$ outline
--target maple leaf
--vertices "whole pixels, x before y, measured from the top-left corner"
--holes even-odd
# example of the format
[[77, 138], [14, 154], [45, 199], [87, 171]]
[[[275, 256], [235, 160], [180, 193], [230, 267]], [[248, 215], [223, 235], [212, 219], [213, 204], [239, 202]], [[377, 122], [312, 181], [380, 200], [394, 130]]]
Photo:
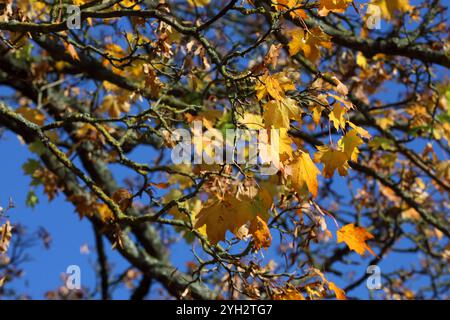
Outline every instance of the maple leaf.
[[267, 190], [262, 190], [256, 197], [252, 198], [248, 196], [243, 196], [239, 198], [229, 195], [221, 199], [210, 201], [208, 205], [199, 211], [195, 224], [195, 228], [199, 229], [206, 224], [206, 235], [211, 243], [216, 244], [220, 241], [225, 240], [227, 229], [236, 235], [239, 235], [239, 229], [244, 225], [251, 221], [257, 216], [259, 216], [266, 220], [268, 219], [268, 208], [267, 204], [272, 202], [271, 196], [267, 194]]
[[321, 116], [322, 112], [325, 108], [322, 106], [317, 104], [309, 108], [309, 109], [312, 113], [312, 118], [316, 126], [320, 123]]
[[295, 100], [287, 98], [280, 100], [272, 100], [265, 104], [264, 108], [264, 112], [263, 116], [266, 128], [290, 128], [290, 119], [301, 120], [301, 109], [297, 105]]
[[[293, 9], [300, 6], [302, 2], [303, 1], [295, 0], [279, 0], [277, 1], [276, 2], [276, 6], [277, 11], [284, 11], [289, 9]], [[290, 10], [290, 15], [293, 19], [298, 18], [305, 19], [307, 16], [304, 10], [300, 9]]]
[[269, 94], [273, 99], [278, 100], [284, 100], [285, 92], [289, 90], [295, 90], [295, 86], [287, 76], [283, 72], [272, 75], [270, 75], [267, 71], [259, 80], [255, 87], [256, 93], [257, 91], [257, 96], [258, 100], [261, 100]]
[[353, 2], [353, 0], [320, 0], [319, 3], [319, 8], [318, 12], [320, 16], [325, 16], [329, 14], [329, 12], [332, 12], [341, 13], [345, 12], [349, 4]]
[[268, 52], [265, 57], [264, 60], [264, 65], [266, 66], [271, 64], [274, 69], [277, 65], [280, 52], [283, 46], [280, 44], [276, 45], [271, 45]]
[[355, 251], [360, 255], [364, 255], [365, 251], [369, 251], [372, 255], [377, 256], [374, 252], [366, 243], [366, 241], [374, 238], [374, 236], [370, 233], [363, 227], [359, 227], [352, 223], [353, 224], [348, 224], [344, 226], [337, 231], [337, 243], [345, 242], [350, 249]]
[[402, 13], [411, 11], [414, 7], [409, 4], [409, 0], [375, 0], [371, 3], [380, 7], [383, 17], [387, 19], [387, 20], [391, 20], [395, 17], [395, 13], [397, 12], [401, 12]]
[[269, 229], [266, 222], [258, 216], [256, 216], [250, 223], [249, 230], [249, 234], [250, 232], [253, 236], [254, 240], [254, 246], [256, 250], [258, 250], [262, 248], [266, 248], [266, 249], [270, 247], [272, 241], [272, 237]]
[[320, 173], [314, 163], [311, 159], [308, 153], [302, 151], [299, 156], [294, 159], [289, 165], [287, 169], [287, 173], [292, 179], [292, 184], [296, 191], [300, 193], [306, 184], [308, 189], [315, 198], [318, 192], [318, 182], [317, 177]]
[[305, 300], [304, 295], [303, 297], [302, 293], [295, 289], [291, 288], [284, 288], [281, 293], [278, 293], [273, 296], [273, 299], [276, 300]]
[[333, 175], [336, 168], [341, 176], [347, 176], [348, 166], [347, 162], [348, 158], [345, 152], [333, 148], [328, 146], [317, 146], [318, 152], [314, 156], [314, 161], [319, 162], [324, 164], [323, 172], [324, 178], [331, 178]]
[[319, 59], [320, 55], [320, 48], [323, 47], [328, 49], [332, 47], [331, 46], [330, 37], [322, 31], [321, 27], [315, 27], [307, 31], [298, 28], [290, 32], [292, 38], [289, 44], [289, 53], [291, 57], [296, 54], [302, 50], [305, 57], [314, 63]]
[[339, 128], [345, 129], [346, 123], [345, 116], [346, 112], [346, 108], [340, 104], [338, 103], [337, 103], [332, 110], [329, 115], [329, 119], [333, 124], [336, 130], [339, 130]]
[[357, 135], [357, 131], [356, 130], [352, 130], [347, 132], [345, 136], [341, 138], [338, 144], [346, 155], [348, 160], [356, 161], [359, 153], [358, 147], [363, 144], [363, 140]]

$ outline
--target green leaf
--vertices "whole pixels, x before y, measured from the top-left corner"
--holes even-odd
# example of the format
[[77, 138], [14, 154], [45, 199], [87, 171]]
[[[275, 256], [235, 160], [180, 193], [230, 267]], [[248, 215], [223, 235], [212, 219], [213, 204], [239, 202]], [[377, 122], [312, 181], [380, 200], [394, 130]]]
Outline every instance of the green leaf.
[[25, 201], [26, 206], [34, 209], [39, 202], [39, 198], [37, 196], [34, 192], [33, 190], [30, 190], [27, 195], [26, 202]]
[[30, 176], [33, 175], [36, 170], [40, 168], [40, 162], [34, 159], [28, 159], [22, 166], [22, 168], [25, 174]]

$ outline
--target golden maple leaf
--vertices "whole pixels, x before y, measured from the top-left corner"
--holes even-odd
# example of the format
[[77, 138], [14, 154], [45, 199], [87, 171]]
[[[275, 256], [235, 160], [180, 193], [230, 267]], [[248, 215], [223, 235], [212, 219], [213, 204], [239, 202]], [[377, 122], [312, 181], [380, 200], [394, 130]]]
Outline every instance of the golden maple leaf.
[[332, 12], [341, 13], [345, 12], [349, 4], [353, 2], [353, 0], [320, 0], [319, 3], [319, 8], [318, 12], [320, 16], [325, 16], [329, 14], [329, 12]]
[[320, 173], [313, 161], [311, 159], [308, 153], [302, 151], [289, 165], [287, 171], [288, 175], [291, 176], [293, 186], [297, 192], [301, 193], [305, 185], [314, 197], [316, 197], [318, 193], [318, 182], [317, 177]]
[[264, 108], [264, 112], [263, 116], [266, 128], [290, 128], [290, 119], [301, 120], [301, 109], [297, 105], [295, 100], [287, 98], [280, 100], [272, 100], [265, 104]]
[[366, 241], [374, 238], [374, 236], [370, 233], [363, 227], [359, 227], [352, 224], [348, 224], [340, 228], [337, 232], [337, 243], [345, 242], [350, 249], [355, 251], [360, 255], [364, 255], [365, 251], [369, 251], [372, 255], [377, 256], [374, 252], [366, 243]]
[[346, 153], [341, 150], [335, 149], [331, 147], [327, 146], [318, 146], [318, 152], [314, 156], [314, 162], [324, 163], [323, 174], [325, 178], [331, 178], [336, 170], [336, 168], [341, 176], [347, 176], [348, 166], [347, 162], [348, 160]]
[[256, 250], [258, 250], [262, 248], [266, 248], [266, 249], [270, 247], [272, 241], [272, 237], [269, 229], [266, 222], [258, 216], [256, 216], [250, 223], [249, 230], [249, 234], [250, 232], [253, 236], [254, 240], [254, 246]]
[[346, 108], [339, 103], [337, 103], [332, 110], [329, 115], [329, 119], [333, 124], [336, 130], [339, 130], [339, 128], [345, 129], [346, 123], [345, 116], [346, 112]]
[[331, 178], [336, 170], [336, 168], [341, 176], [346, 176], [349, 168], [348, 161], [356, 161], [359, 153], [358, 147], [363, 144], [363, 140], [357, 135], [357, 130], [352, 130], [347, 132], [345, 136], [338, 141], [338, 147], [322, 146], [317, 147], [318, 151], [314, 157], [314, 162], [324, 163], [323, 174], [325, 178]]
[[296, 54], [302, 50], [305, 57], [314, 63], [319, 59], [320, 55], [320, 48], [322, 47], [330, 49], [331, 47], [330, 37], [325, 33], [324, 33], [320, 27], [315, 27], [306, 31], [300, 28], [298, 28], [290, 32], [292, 38], [289, 44], [289, 54], [292, 56]]
[[197, 216], [194, 228], [199, 229], [206, 225], [206, 235], [211, 243], [216, 244], [220, 241], [225, 240], [226, 232], [230, 231], [236, 235], [239, 235], [239, 229], [244, 225], [251, 221], [258, 216], [267, 221], [268, 217], [268, 210], [274, 198], [269, 196], [267, 190], [261, 190], [254, 198], [244, 195], [238, 198], [233, 195], [228, 194], [221, 199], [210, 201], [208, 205], [201, 209]]
[[[296, 8], [301, 6], [302, 2], [301, 0], [277, 0], [276, 3], [277, 5], [274, 7], [279, 11], [283, 11]], [[305, 19], [307, 16], [304, 10], [300, 9], [290, 10], [290, 16], [295, 19], [296, 18], [300, 18]]]
[[346, 155], [348, 160], [356, 161], [359, 153], [358, 147], [363, 144], [363, 140], [357, 135], [357, 131], [356, 130], [352, 130], [347, 132], [345, 136], [341, 138], [338, 144]]
[[378, 6], [381, 10], [383, 17], [387, 19], [388, 20], [392, 20], [395, 16], [395, 12], [400, 12], [402, 13], [411, 11], [414, 7], [409, 4], [409, 0], [374, 0], [371, 4]]
[[267, 71], [259, 80], [255, 87], [256, 92], [258, 100], [261, 100], [269, 94], [273, 99], [278, 100], [283, 100], [285, 96], [285, 92], [289, 90], [295, 90], [295, 86], [289, 78], [283, 72], [272, 75], [270, 75]]

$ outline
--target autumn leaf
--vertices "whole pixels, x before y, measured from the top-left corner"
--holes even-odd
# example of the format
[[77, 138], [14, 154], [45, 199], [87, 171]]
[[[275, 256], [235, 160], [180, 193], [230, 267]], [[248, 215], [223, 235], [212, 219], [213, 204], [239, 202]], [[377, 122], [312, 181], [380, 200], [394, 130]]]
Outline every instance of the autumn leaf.
[[210, 0], [187, 0], [190, 6], [195, 7], [203, 7], [207, 5], [212, 1]]
[[[195, 224], [195, 228], [198, 229], [205, 225], [206, 225], [206, 235], [211, 243], [216, 244], [220, 241], [225, 240], [226, 232], [230, 231], [236, 235], [239, 234], [239, 229], [244, 225], [251, 221], [258, 216], [266, 219], [268, 218], [267, 209], [267, 200], [272, 201], [271, 199], [264, 200], [264, 198], [258, 197], [254, 199], [244, 196], [239, 199], [231, 195], [228, 195], [221, 199], [211, 201], [199, 212], [197, 220]], [[259, 235], [261, 241], [264, 233], [260, 233]]]
[[347, 8], [353, 1], [354, 0], [319, 0], [319, 10], [318, 12], [320, 16], [326, 16], [331, 12], [341, 13], [345, 12]]
[[374, 236], [370, 233], [363, 227], [359, 227], [352, 224], [348, 224], [340, 228], [337, 232], [337, 243], [345, 242], [350, 249], [355, 251], [360, 255], [364, 255], [365, 251], [369, 251], [372, 255], [377, 256], [374, 252], [366, 243], [366, 241], [374, 238]]
[[1, 226], [0, 229], [0, 253], [5, 253], [8, 249], [12, 235], [12, 226], [11, 226], [9, 221], [5, 221], [7, 222]]
[[397, 12], [401, 13], [410, 12], [414, 7], [409, 4], [409, 0], [375, 0], [371, 3], [380, 7], [383, 17], [387, 19], [387, 20], [391, 20], [395, 17], [395, 13]]
[[341, 129], [345, 129], [346, 123], [345, 116], [346, 112], [346, 108], [339, 103], [337, 103], [333, 108], [329, 115], [329, 119], [333, 124], [335, 129], [337, 130]]
[[278, 73], [271, 76], [267, 71], [259, 80], [256, 85], [255, 88], [258, 100], [262, 100], [264, 98], [269, 95], [274, 99], [279, 101], [283, 100], [285, 96], [285, 92], [289, 90], [295, 90], [295, 86], [289, 78], [283, 73]]
[[16, 109], [16, 112], [22, 115], [25, 119], [38, 125], [41, 126], [44, 124], [45, 119], [45, 115], [39, 110], [26, 106], [23, 105]]
[[277, 0], [275, 8], [276, 6], [277, 11], [283, 11], [290, 10], [290, 15], [293, 19], [298, 18], [305, 19], [307, 16], [305, 11], [301, 9], [298, 9], [292, 10], [293, 9], [301, 6], [302, 2], [301, 0]]
[[330, 37], [326, 34], [318, 26], [313, 28], [308, 30], [308, 31], [298, 28], [290, 32], [291, 40], [289, 43], [289, 54], [292, 56], [302, 51], [305, 56], [309, 60], [314, 63], [319, 59], [320, 55], [320, 50], [322, 47], [325, 48], [330, 49], [331, 47]]
[[125, 212], [127, 210], [131, 207], [132, 203], [132, 194], [126, 189], [122, 188], [115, 191], [112, 196], [112, 200], [120, 207], [121, 211]]
[[332, 147], [326, 146], [317, 146], [318, 152], [314, 156], [314, 162], [324, 163], [323, 174], [324, 178], [331, 178], [337, 168], [340, 175], [343, 176], [347, 176], [348, 166], [347, 162], [348, 160], [347, 154], [341, 150], [336, 149]]
[[272, 237], [270, 233], [270, 231], [265, 221], [263, 220], [258, 216], [256, 216], [250, 223], [249, 229], [249, 233], [253, 235], [254, 241], [254, 246], [256, 250], [258, 250], [262, 248], [266, 248], [266, 249], [270, 247], [272, 241]]
[[345, 300], [347, 299], [345, 293], [345, 291], [340, 288], [337, 286], [336, 286], [334, 282], [328, 282], [328, 288], [333, 291], [334, 291], [335, 295], [338, 300]]
[[274, 295], [273, 298], [275, 300], [305, 300], [305, 299], [302, 293], [297, 290], [293, 288], [283, 288], [281, 292]]
[[305, 185], [314, 197], [316, 197], [318, 193], [318, 182], [317, 177], [320, 173], [314, 163], [311, 159], [308, 153], [302, 151], [289, 165], [287, 171], [289, 176], [291, 176], [293, 186], [297, 192], [301, 193]]
[[263, 116], [266, 128], [290, 128], [290, 119], [301, 120], [301, 110], [296, 103], [294, 99], [287, 98], [280, 100], [272, 100], [265, 104], [264, 108], [264, 112]]
[[356, 161], [359, 153], [358, 147], [363, 144], [363, 140], [357, 135], [357, 131], [356, 130], [352, 130], [347, 132], [345, 136], [341, 138], [338, 144], [346, 155], [347, 156], [347, 160]]
[[96, 210], [103, 222], [110, 222], [114, 220], [114, 215], [112, 211], [110, 209], [107, 204], [103, 203], [100, 203], [96, 204]]
[[145, 86], [149, 89], [151, 96], [155, 98], [158, 97], [160, 92], [163, 87], [163, 83], [159, 80], [157, 76], [156, 71], [147, 64], [144, 64], [143, 69], [145, 76], [146, 74], [145, 81]]

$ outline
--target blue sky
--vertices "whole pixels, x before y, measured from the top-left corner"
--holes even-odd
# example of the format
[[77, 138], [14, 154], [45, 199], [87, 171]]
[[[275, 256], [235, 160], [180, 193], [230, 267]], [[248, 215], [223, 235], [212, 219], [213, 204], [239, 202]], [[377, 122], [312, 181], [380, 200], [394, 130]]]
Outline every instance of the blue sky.
[[[92, 289], [95, 280], [93, 268], [96, 262], [95, 244], [91, 224], [86, 220], [80, 220], [72, 206], [61, 197], [57, 197], [52, 202], [48, 202], [40, 187], [36, 189], [36, 193], [41, 200], [34, 210], [25, 206], [25, 201], [31, 179], [23, 173], [22, 164], [33, 157], [27, 146], [21, 144], [14, 134], [7, 131], [0, 140], [0, 206], [6, 206], [11, 196], [17, 207], [9, 212], [11, 222], [24, 224], [29, 232], [36, 232], [41, 225], [51, 234], [52, 242], [50, 249], [45, 249], [41, 243], [37, 242], [29, 251], [31, 260], [23, 265], [24, 276], [13, 285], [20, 291], [27, 294], [36, 299], [43, 298], [46, 291], [55, 289], [62, 284], [61, 275], [69, 265], [79, 265], [82, 273], [82, 283]], [[400, 265], [407, 265], [417, 262], [419, 257], [415, 255], [411, 255], [399, 257], [392, 255], [381, 263], [382, 270], [389, 270]], [[193, 258], [189, 248], [183, 245], [178, 245], [173, 248], [174, 263], [184, 270], [186, 260]], [[113, 274], [117, 274], [123, 271], [127, 264], [118, 254], [110, 249], [110, 244], [106, 243], [108, 256], [113, 265]], [[125, 289], [115, 291], [114, 298], [129, 298], [129, 291]], [[352, 296], [367, 297], [368, 290], [362, 287], [352, 292]], [[82, 254], [79, 249], [86, 244], [92, 249], [90, 254]], [[125, 172], [116, 170], [115, 174], [119, 181], [125, 177]], [[141, 151], [138, 155], [150, 160], [152, 155]], [[0, 87], [0, 97], [7, 93], [4, 87]], [[385, 97], [395, 97], [393, 93], [386, 92]], [[331, 230], [335, 232], [332, 221], [328, 221]], [[444, 0], [443, 4], [450, 5], [450, 0]], [[340, 187], [343, 183], [338, 181], [335, 186]], [[370, 258], [362, 258], [366, 264]], [[271, 256], [270, 251], [264, 260], [266, 260]], [[338, 279], [338, 285], [343, 285]], [[412, 1], [413, 5], [418, 1]]]

